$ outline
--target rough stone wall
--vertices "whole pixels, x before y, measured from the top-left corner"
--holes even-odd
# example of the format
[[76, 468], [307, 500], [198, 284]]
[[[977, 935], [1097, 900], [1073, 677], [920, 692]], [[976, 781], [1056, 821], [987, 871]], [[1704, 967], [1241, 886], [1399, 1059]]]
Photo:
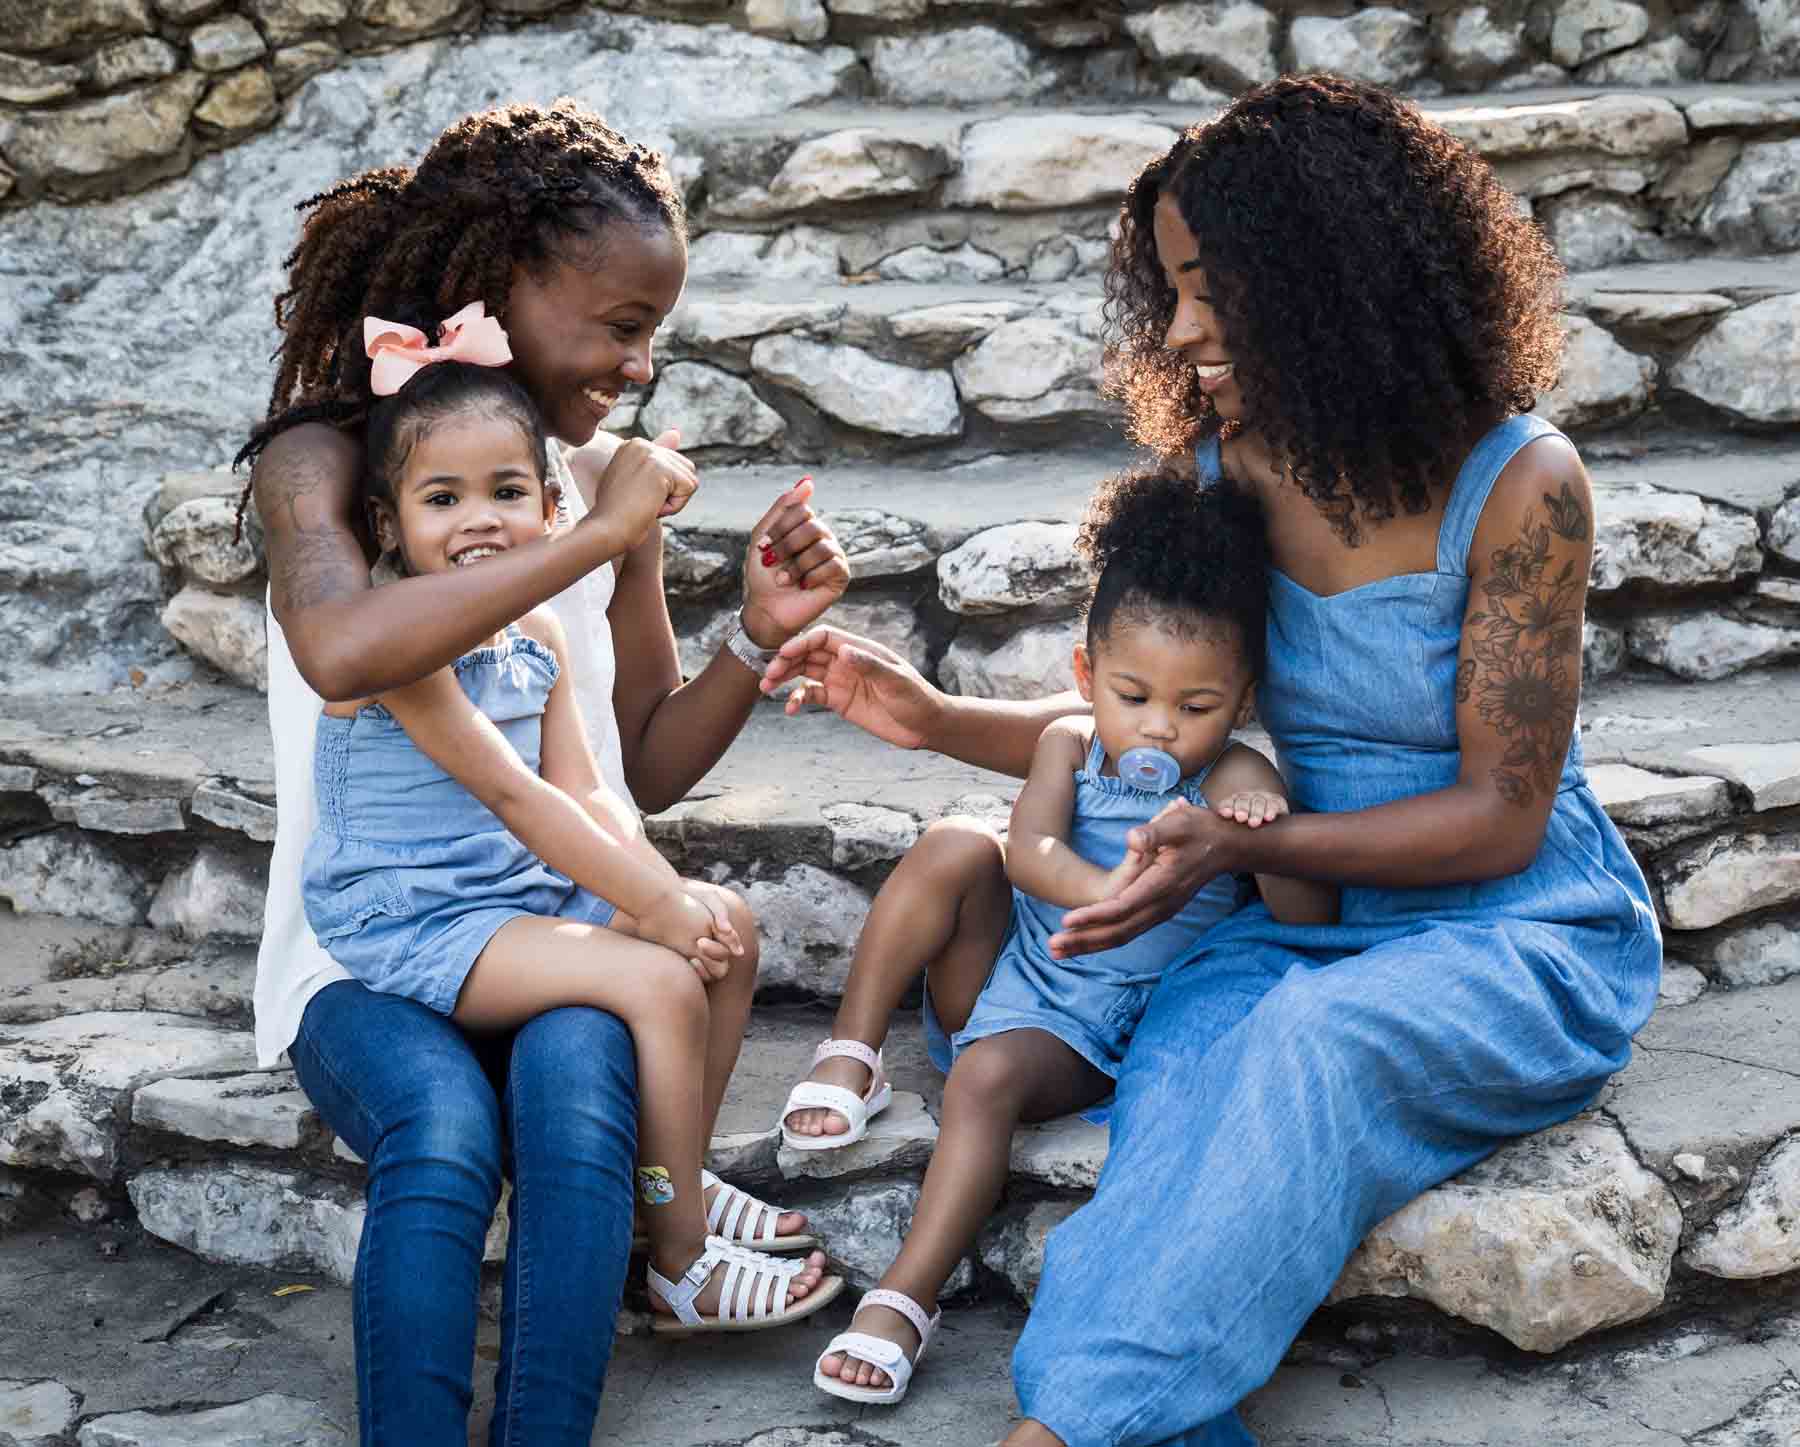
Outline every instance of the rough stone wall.
[[[1191, 0], [1117, 7], [1039, 0], [973, 5], [954, 0], [631, 0], [604, 8], [729, 26], [818, 48], [850, 46], [857, 60], [851, 87], [877, 103], [955, 105], [1065, 98], [1207, 102], [1288, 69], [1323, 66], [1423, 94], [1584, 84], [1644, 86], [1706, 80], [1773, 78], [1800, 73], [1800, 10], [1788, 0], [1649, 0], [1495, 0], [1491, 5], [1422, 0], [1354, 8], [1324, 0]], [[199, 155], [231, 145], [276, 121], [282, 100], [308, 79], [353, 57], [430, 36], [514, 28], [590, 8], [550, 0], [0, 0], [0, 205], [121, 195], [186, 171]]]

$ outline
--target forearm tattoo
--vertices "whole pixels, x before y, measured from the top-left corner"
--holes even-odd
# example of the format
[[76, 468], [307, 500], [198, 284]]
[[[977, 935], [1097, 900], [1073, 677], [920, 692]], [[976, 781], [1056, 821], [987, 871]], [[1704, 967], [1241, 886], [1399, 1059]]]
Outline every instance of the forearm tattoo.
[[1560, 496], [1543, 495], [1549, 521], [1539, 522], [1535, 509], [1526, 511], [1519, 540], [1490, 554], [1492, 574], [1484, 584], [1487, 608], [1470, 615], [1466, 627], [1467, 653], [1457, 669], [1456, 702], [1475, 700], [1481, 718], [1507, 741], [1507, 750], [1490, 775], [1503, 798], [1524, 808], [1541, 792], [1554, 793], [1576, 718], [1580, 681], [1581, 625], [1586, 579], [1582, 561], [1553, 554], [1551, 537], [1584, 544], [1592, 533], [1586, 506], [1565, 483]]

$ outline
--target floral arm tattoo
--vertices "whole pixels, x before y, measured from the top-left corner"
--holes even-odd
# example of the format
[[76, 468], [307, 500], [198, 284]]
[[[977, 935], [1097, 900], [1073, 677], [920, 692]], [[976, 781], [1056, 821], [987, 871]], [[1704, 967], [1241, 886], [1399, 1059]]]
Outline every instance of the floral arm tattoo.
[[1481, 716], [1508, 744], [1491, 778], [1504, 799], [1525, 808], [1540, 793], [1554, 793], [1576, 719], [1580, 682], [1582, 618], [1587, 580], [1585, 561], [1553, 548], [1552, 537], [1585, 546], [1593, 531], [1586, 506], [1565, 482], [1559, 496], [1543, 495], [1548, 521], [1539, 521], [1536, 508], [1525, 511], [1519, 540], [1490, 553], [1491, 574], [1483, 585], [1486, 607], [1467, 617], [1465, 653], [1457, 672], [1456, 703], [1473, 700]]

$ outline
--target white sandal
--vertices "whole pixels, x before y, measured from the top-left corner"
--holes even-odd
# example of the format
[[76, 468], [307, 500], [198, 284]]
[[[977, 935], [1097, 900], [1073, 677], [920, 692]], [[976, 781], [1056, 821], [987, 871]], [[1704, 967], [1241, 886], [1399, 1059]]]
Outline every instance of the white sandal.
[[[788, 1283], [806, 1267], [805, 1261], [778, 1258], [734, 1245], [717, 1236], [707, 1236], [703, 1252], [675, 1282], [663, 1276], [652, 1266], [647, 1268], [648, 1284], [674, 1311], [674, 1320], [658, 1314], [652, 1318], [653, 1333], [683, 1336], [702, 1333], [755, 1331], [784, 1325], [809, 1316], [834, 1300], [843, 1288], [843, 1277], [827, 1276], [808, 1294], [790, 1305], [786, 1300]], [[703, 1317], [692, 1305], [720, 1264], [725, 1266], [717, 1314]]]
[[[797, 1151], [818, 1151], [836, 1149], [855, 1144], [865, 1137], [869, 1120], [888, 1106], [893, 1092], [884, 1074], [880, 1052], [857, 1040], [828, 1038], [814, 1051], [813, 1068], [826, 1058], [841, 1057], [853, 1058], [871, 1069], [870, 1083], [862, 1095], [840, 1086], [805, 1080], [791, 1090], [781, 1116], [781, 1133], [784, 1146]], [[788, 1128], [788, 1119], [796, 1110], [822, 1108], [844, 1116], [851, 1128], [842, 1135], [797, 1135]]]
[[[707, 1213], [707, 1230], [731, 1243], [768, 1251], [784, 1251], [815, 1247], [820, 1244], [817, 1236], [811, 1233], [777, 1234], [776, 1223], [784, 1211], [724, 1181], [709, 1170], [701, 1173], [702, 1192], [715, 1186], [720, 1189]], [[632, 1251], [643, 1251], [649, 1247], [649, 1239], [640, 1222], [634, 1225]], [[763, 1223], [760, 1232], [753, 1228], [756, 1222]]]
[[[930, 1341], [942, 1315], [941, 1309], [928, 1318], [922, 1308], [908, 1296], [888, 1289], [874, 1289], [863, 1296], [857, 1310], [870, 1305], [884, 1306], [903, 1314], [920, 1334], [919, 1348], [909, 1357], [899, 1343], [854, 1330], [841, 1333], [830, 1342], [815, 1365], [814, 1383], [820, 1390], [850, 1401], [873, 1405], [898, 1403], [905, 1395], [915, 1368]], [[825, 1356], [840, 1354], [871, 1365], [887, 1375], [891, 1384], [885, 1388], [857, 1386], [843, 1381], [840, 1377], [826, 1375], [821, 1367]]]

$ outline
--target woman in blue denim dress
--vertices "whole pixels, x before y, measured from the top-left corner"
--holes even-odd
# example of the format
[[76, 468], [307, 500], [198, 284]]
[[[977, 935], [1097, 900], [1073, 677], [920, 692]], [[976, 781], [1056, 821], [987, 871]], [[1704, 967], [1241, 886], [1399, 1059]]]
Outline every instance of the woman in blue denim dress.
[[[1593, 542], [1592, 488], [1571, 444], [1527, 409], [1556, 381], [1560, 269], [1547, 242], [1481, 160], [1413, 108], [1376, 87], [1320, 75], [1286, 77], [1249, 92], [1144, 169], [1129, 190], [1109, 276], [1110, 376], [1138, 438], [1165, 455], [1193, 454], [1200, 486], [1226, 475], [1263, 498], [1272, 557], [1267, 680], [1258, 700], [1297, 809], [1253, 832], [1197, 808], [1171, 810], [1133, 836], [1156, 863], [1112, 899], [1069, 913], [1051, 947], [1067, 955], [1115, 945], [1165, 918], [1220, 872], [1262, 871], [1341, 884], [1342, 918], [1335, 926], [1283, 926], [1255, 905], [1223, 922], [1158, 984], [1118, 1075], [1111, 1151], [1093, 1199], [1050, 1235], [1034, 1310], [1013, 1357], [1022, 1416], [1006, 1447], [1211, 1447], [1252, 1441], [1233, 1408], [1265, 1380], [1374, 1223], [1516, 1136], [1573, 1116], [1624, 1064], [1655, 999], [1662, 943], [1644, 879], [1586, 783], [1576, 732], [1583, 614]], [[1030, 736], [1072, 699], [1023, 706], [945, 698], [872, 644], [818, 629], [791, 642], [773, 676], [805, 675], [808, 695], [896, 742], [1020, 772]]]

